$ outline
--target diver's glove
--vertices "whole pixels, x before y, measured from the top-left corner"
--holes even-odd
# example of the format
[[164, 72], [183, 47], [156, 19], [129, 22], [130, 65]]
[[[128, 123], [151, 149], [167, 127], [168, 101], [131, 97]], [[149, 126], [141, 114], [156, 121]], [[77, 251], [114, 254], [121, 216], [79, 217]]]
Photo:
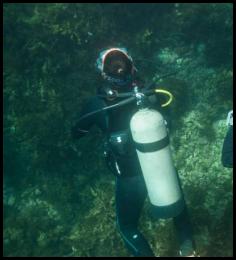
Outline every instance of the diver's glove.
[[232, 110], [228, 113], [227, 117], [226, 124], [228, 126], [233, 126], [233, 110]]

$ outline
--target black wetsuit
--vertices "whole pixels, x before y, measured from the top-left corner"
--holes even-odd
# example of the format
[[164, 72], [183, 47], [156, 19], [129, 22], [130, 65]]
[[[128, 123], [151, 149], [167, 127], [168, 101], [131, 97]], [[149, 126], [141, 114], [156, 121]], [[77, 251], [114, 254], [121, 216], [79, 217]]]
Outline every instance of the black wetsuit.
[[[72, 135], [76, 138], [80, 138], [95, 124], [102, 130], [107, 137], [107, 148], [106, 152], [107, 163], [109, 168], [116, 175], [116, 206], [117, 226], [128, 249], [135, 256], [154, 256], [153, 252], [145, 238], [138, 230], [138, 222], [147, 192], [135, 149], [133, 145], [129, 129], [129, 121], [137, 108], [134, 102], [121, 107], [96, 114], [78, 122], [72, 129]], [[174, 222], [177, 232], [179, 238], [180, 246], [183, 255], [188, 255], [192, 253], [193, 247], [192, 233], [186, 207], [185, 207], [181, 214], [174, 218]], [[84, 115], [90, 112], [119, 101], [121, 100], [110, 101], [104, 100], [96, 96], [92, 98], [84, 107], [80, 116]], [[157, 96], [152, 96], [152, 106], [162, 110], [158, 102]], [[118, 138], [121, 141], [119, 145], [114, 141]]]
[[223, 146], [222, 151], [222, 158], [221, 156], [223, 166], [228, 168], [232, 168], [233, 166], [233, 126], [230, 126], [227, 132], [226, 137], [225, 137]]

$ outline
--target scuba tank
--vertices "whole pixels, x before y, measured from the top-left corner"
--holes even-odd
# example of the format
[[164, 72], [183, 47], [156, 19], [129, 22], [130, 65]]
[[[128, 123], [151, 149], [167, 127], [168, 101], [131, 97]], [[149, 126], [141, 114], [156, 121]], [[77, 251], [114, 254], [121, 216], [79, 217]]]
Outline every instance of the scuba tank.
[[177, 173], [174, 166], [169, 143], [169, 139], [166, 126], [165, 121], [161, 113], [153, 109], [148, 108], [148, 104], [142, 101], [139, 109], [132, 117], [130, 121], [130, 127], [133, 140], [135, 144], [138, 157], [147, 189], [148, 194], [150, 201], [153, 206], [153, 211], [157, 217], [166, 218], [177, 216], [183, 209], [184, 205], [184, 201]]

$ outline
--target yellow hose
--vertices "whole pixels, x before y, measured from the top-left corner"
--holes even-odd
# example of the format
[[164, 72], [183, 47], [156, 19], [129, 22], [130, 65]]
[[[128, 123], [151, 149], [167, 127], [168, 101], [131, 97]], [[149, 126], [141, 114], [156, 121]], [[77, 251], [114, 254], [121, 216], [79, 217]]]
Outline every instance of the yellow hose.
[[157, 93], [160, 93], [165, 94], [169, 96], [169, 100], [165, 103], [161, 105], [163, 107], [167, 106], [172, 102], [173, 98], [173, 96], [169, 91], [161, 89], [155, 89], [156, 94]]

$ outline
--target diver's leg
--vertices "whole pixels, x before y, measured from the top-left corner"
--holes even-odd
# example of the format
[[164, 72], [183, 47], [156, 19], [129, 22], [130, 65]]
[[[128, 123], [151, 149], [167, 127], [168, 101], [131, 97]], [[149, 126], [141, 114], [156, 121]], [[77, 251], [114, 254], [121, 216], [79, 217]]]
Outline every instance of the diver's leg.
[[184, 202], [185, 204], [183, 209], [179, 215], [173, 218], [174, 224], [179, 242], [180, 256], [190, 256], [195, 255], [195, 242], [193, 237], [193, 233], [192, 226], [188, 212], [187, 206], [185, 201], [184, 194], [180, 177], [179, 176], [177, 169], [176, 168], [177, 176], [178, 180], [181, 191], [183, 195]]
[[180, 255], [183, 256], [189, 256], [194, 254], [195, 250], [195, 245], [193, 237], [192, 227], [188, 213], [188, 211], [186, 205], [185, 206], [182, 212], [177, 216], [173, 218], [174, 222], [174, 225], [176, 229], [178, 238], [179, 240]]
[[123, 239], [129, 251], [135, 256], [155, 256], [151, 249], [149, 245], [144, 237], [138, 230], [138, 222], [139, 218], [143, 205], [147, 193], [143, 178], [142, 176], [137, 176], [133, 177], [129, 177], [123, 178], [117, 177], [116, 182], [116, 205], [117, 225]]

